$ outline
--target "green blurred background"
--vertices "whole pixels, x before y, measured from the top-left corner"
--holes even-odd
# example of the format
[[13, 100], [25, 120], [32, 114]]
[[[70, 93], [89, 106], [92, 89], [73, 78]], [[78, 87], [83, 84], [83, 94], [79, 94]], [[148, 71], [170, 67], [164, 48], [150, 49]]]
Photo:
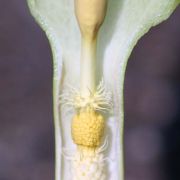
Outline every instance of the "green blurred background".
[[[53, 180], [54, 174], [54, 141], [53, 126], [52, 103], [52, 59], [49, 44], [45, 35], [31, 16], [27, 7], [26, 1], [22, 0], [1, 0], [0, 7], [0, 180]], [[125, 148], [125, 172], [126, 180], [180, 180], [180, 7], [172, 15], [169, 20], [154, 28], [139, 41], [130, 58], [127, 69], [125, 83]]]

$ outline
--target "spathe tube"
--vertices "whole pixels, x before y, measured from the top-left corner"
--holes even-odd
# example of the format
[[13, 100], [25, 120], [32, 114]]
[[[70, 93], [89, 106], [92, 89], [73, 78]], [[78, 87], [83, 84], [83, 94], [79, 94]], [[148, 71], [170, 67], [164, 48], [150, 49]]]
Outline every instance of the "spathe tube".
[[[117, 180], [123, 180], [123, 139], [123, 91], [124, 77], [127, 61], [133, 48], [137, 42], [151, 27], [156, 25], [168, 18], [180, 2], [179, 0], [109, 0], [106, 18], [99, 35], [97, 50], [98, 56], [98, 63], [97, 67], [99, 74], [97, 78], [97, 84], [103, 75], [104, 80], [111, 90], [113, 94], [113, 99], [114, 109], [112, 114], [107, 121], [109, 129], [109, 136], [111, 142], [108, 155], [112, 161], [109, 162], [109, 175], [108, 179]], [[59, 107], [59, 95], [66, 86], [63, 85], [67, 83], [76, 88], [79, 88], [80, 70], [80, 50], [80, 34], [74, 13], [74, 0], [27, 0], [32, 14], [38, 23], [46, 33], [51, 45], [53, 56], [53, 89], [54, 115], [56, 150], [56, 174], [55, 176], [56, 180], [66, 179], [68, 172], [68, 166], [62, 157], [62, 147], [73, 149], [73, 144], [69, 133], [70, 121], [72, 114], [67, 112]]]

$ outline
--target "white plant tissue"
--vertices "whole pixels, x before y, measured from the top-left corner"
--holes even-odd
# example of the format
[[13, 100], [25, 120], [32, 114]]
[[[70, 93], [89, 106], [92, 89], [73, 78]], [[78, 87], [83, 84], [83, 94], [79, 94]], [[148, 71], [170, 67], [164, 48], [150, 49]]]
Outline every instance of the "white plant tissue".
[[[179, 0], [108, 0], [108, 5], [107, 14], [98, 36], [97, 57], [97, 84], [103, 78], [113, 95], [113, 112], [109, 114], [106, 123], [107, 126], [105, 136], [107, 136], [109, 144], [105, 154], [108, 158], [108, 180], [123, 180], [123, 169], [122, 164], [123, 160], [122, 149], [123, 139], [122, 135], [123, 131], [123, 87], [125, 70], [128, 58], [132, 50], [139, 38], [145, 34], [151, 27], [156, 25], [168, 18], [179, 3]], [[69, 150], [75, 150], [75, 146], [72, 141], [70, 131], [71, 119], [74, 112], [68, 112], [66, 109], [59, 107], [59, 95], [68, 84], [78, 89], [80, 85], [80, 45], [81, 40], [80, 33], [74, 12], [74, 0], [27, 0], [32, 14], [38, 23], [46, 33], [51, 45], [53, 56], [54, 80], [53, 78], [54, 109], [55, 126], [59, 126], [56, 131], [56, 159], [57, 157], [56, 168], [59, 168], [58, 173], [60, 173], [59, 179], [66, 180], [69, 175], [69, 163], [62, 156], [62, 147], [66, 148]]]

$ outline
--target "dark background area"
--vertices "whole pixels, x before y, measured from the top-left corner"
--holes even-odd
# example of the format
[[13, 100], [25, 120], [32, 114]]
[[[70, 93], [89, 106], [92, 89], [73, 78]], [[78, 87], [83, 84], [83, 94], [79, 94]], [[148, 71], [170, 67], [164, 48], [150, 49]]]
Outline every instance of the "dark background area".
[[[27, 7], [26, 1], [20, 0], [1, 0], [0, 13], [0, 180], [49, 180], [54, 178], [54, 145], [52, 103], [52, 61], [50, 47], [45, 35], [31, 16]], [[169, 20], [154, 28], [139, 41], [130, 58], [127, 69], [125, 83], [125, 159], [125, 172], [126, 180], [180, 180], [180, 70], [180, 7], [173, 14]]]

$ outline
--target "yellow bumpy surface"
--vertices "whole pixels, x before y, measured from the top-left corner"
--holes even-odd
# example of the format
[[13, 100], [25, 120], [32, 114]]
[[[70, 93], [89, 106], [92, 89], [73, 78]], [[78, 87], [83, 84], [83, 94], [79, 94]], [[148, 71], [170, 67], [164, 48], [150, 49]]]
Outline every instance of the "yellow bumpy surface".
[[101, 139], [101, 138], [103, 135], [105, 124], [103, 116], [99, 113], [98, 113], [93, 110], [83, 110], [74, 116], [72, 122], [72, 127], [71, 131], [73, 140], [75, 144], [82, 146], [88, 147], [95, 148], [100, 145]]

